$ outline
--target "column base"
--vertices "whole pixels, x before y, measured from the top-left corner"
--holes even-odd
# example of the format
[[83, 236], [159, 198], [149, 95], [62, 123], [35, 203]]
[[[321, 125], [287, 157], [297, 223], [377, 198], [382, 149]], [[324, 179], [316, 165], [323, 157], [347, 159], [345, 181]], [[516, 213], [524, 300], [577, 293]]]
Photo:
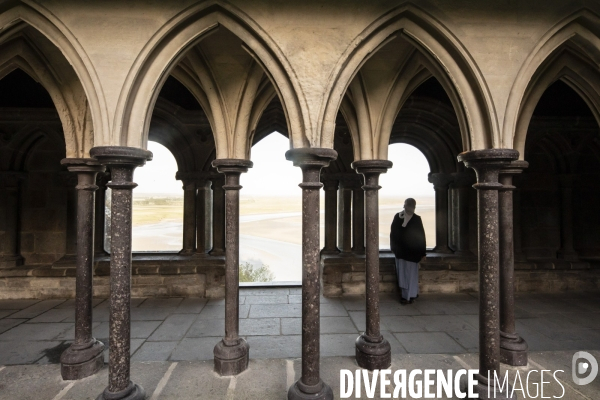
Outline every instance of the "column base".
[[388, 341], [383, 336], [377, 341], [372, 338], [370, 338], [363, 333], [355, 340], [355, 353], [357, 364], [362, 368], [370, 370], [380, 370], [388, 368], [391, 364], [391, 347]]
[[24, 264], [24, 259], [22, 256], [18, 255], [11, 256], [7, 255], [3, 256], [0, 256], [0, 269], [4, 269], [13, 268], [20, 266]]
[[82, 345], [73, 344], [63, 352], [60, 359], [61, 363], [61, 375], [63, 380], [78, 380], [93, 375], [101, 369], [104, 365], [103, 353], [105, 344], [93, 338], [90, 342]]
[[433, 253], [446, 254], [454, 254], [454, 252], [447, 246], [437, 246], [433, 248], [431, 252]]
[[341, 252], [337, 249], [325, 249], [325, 248], [321, 250], [320, 255], [337, 255]]
[[211, 256], [208, 253], [204, 252], [195, 252], [192, 256], [196, 258], [207, 258]]
[[211, 256], [218, 257], [225, 256], [225, 250], [218, 249], [214, 249], [207, 253]]
[[130, 381], [129, 385], [125, 390], [118, 392], [110, 392], [107, 387], [95, 400], [145, 400], [146, 396], [145, 390], [141, 386]]
[[[510, 395], [512, 391], [512, 387], [509, 383], [504, 390], [500, 390], [496, 387], [489, 387], [489, 397], [488, 394], [488, 382], [487, 378], [477, 373], [476, 378], [478, 383], [475, 387], [474, 392], [480, 400], [517, 400], [517, 396], [513, 394], [512, 398]], [[460, 384], [460, 388], [463, 393], [468, 394], [467, 380], [466, 377], [462, 377]]]
[[177, 254], [184, 256], [192, 256], [196, 254], [195, 250], [193, 249], [183, 249]]
[[500, 334], [500, 362], [512, 366], [526, 366], [528, 362], [528, 346], [525, 340], [517, 334], [508, 334], [501, 331]]
[[577, 252], [575, 251], [563, 251], [561, 250], [557, 252], [557, 258], [562, 259], [566, 261], [570, 261], [574, 262], [579, 261], [579, 257]]
[[214, 370], [221, 376], [231, 376], [239, 374], [247, 369], [249, 360], [249, 345], [244, 339], [240, 338], [237, 344], [230, 346], [226, 345], [222, 339], [214, 348]]
[[62, 269], [69, 268], [76, 268], [77, 266], [76, 254], [66, 254], [58, 260], [53, 263], [52, 268], [58, 268]]
[[334, 400], [333, 392], [330, 386], [325, 384], [321, 379], [318, 384], [313, 386], [309, 386], [302, 383], [301, 380], [299, 380], [289, 388], [288, 393], [288, 400]]

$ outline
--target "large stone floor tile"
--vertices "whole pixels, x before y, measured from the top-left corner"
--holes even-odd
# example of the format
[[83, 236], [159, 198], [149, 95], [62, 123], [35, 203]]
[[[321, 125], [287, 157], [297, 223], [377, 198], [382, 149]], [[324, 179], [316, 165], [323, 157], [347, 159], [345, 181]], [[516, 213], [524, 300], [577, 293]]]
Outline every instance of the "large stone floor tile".
[[156, 329], [148, 339], [150, 341], [177, 341], [182, 339], [185, 335], [190, 327], [196, 320], [198, 316], [197, 314], [175, 314], [166, 318], [162, 324]]
[[286, 336], [250, 336], [246, 338], [250, 346], [250, 358], [292, 358], [301, 356], [301, 335], [290, 335]]
[[7, 331], [0, 335], [0, 341], [17, 341], [21, 340], [25, 341], [48, 340], [52, 340], [72, 327], [73, 323], [45, 323], [39, 324], [23, 323]]
[[447, 334], [443, 332], [421, 332], [419, 333], [395, 333], [394, 335], [403, 346], [409, 353], [422, 354], [446, 354], [463, 353], [467, 351]]
[[183, 300], [183, 298], [147, 298], [137, 307], [142, 308], [174, 308], [178, 307]]
[[[170, 400], [189, 399], [207, 400], [228, 399], [227, 393], [232, 377], [219, 377], [213, 372], [214, 368], [211, 354], [210, 361], [200, 362], [178, 362], [161, 394], [160, 399]], [[237, 390], [244, 390], [240, 386]]]
[[255, 304], [257, 305], [252, 305], [250, 309], [249, 318], [258, 318], [281, 317], [301, 317], [302, 308], [300, 304]]
[[223, 318], [219, 319], [204, 319], [198, 318], [192, 325], [186, 334], [186, 337], [194, 338], [201, 337], [217, 337], [225, 335], [225, 323]]
[[[12, 319], [1, 319], [0, 322], [0, 334], [5, 332], [14, 327], [27, 321], [29, 320], [25, 319], [14, 319], [10, 318]], [[1, 341], [1, 337], [0, 335], [0, 339]]]
[[207, 300], [203, 298], [184, 298], [179, 304], [173, 313], [196, 314], [201, 312], [204, 307], [207, 303]]
[[0, 400], [8, 400], [43, 399], [52, 400], [69, 382], [62, 381], [59, 365], [22, 365], [18, 366], [12, 366], [0, 371], [0, 381], [2, 386], [0, 389]]
[[167, 361], [173, 351], [179, 343], [179, 341], [168, 341], [154, 342], [146, 341], [139, 347], [132, 357], [132, 361]]
[[21, 310], [29, 307], [35, 304], [40, 302], [40, 300], [18, 299], [0, 299], [0, 310]]
[[16, 313], [11, 316], [13, 318], [33, 318], [59, 305], [66, 300], [44, 300], [36, 303]]
[[427, 331], [433, 332], [446, 331], [475, 330], [477, 329], [477, 325], [473, 326], [458, 315], [425, 315], [423, 316], [413, 316], [412, 319], [415, 324], [422, 327]]
[[351, 317], [323, 317], [323, 315], [320, 319], [320, 328], [321, 334], [334, 334], [338, 333], [341, 334], [348, 333], [357, 334], [358, 330], [352, 321]]
[[33, 323], [50, 322], [62, 322], [73, 315], [74, 315], [75, 311], [74, 309], [66, 308], [54, 308], [56, 309], [51, 309], [41, 314], [36, 317], [31, 319], [29, 322]]
[[37, 341], [20, 340], [16, 341], [6, 341], [0, 342], [0, 365], [23, 364], [30, 364], [36, 362], [45, 356], [47, 352], [61, 345], [62, 341]]
[[[156, 329], [160, 324], [161, 326], [162, 321], [131, 321], [131, 339], [145, 339], [149, 337]], [[102, 322], [93, 328], [93, 335], [96, 337], [109, 337], [109, 328], [110, 330], [109, 322]]]
[[241, 336], [253, 336], [276, 335], [281, 335], [281, 324], [279, 318], [249, 318], [247, 319], [241, 319], [239, 322], [239, 332]]
[[185, 338], [182, 340], [171, 354], [170, 359], [172, 361], [184, 361], [213, 360], [213, 350], [216, 344], [221, 341], [222, 337], [204, 337], [200, 338]]

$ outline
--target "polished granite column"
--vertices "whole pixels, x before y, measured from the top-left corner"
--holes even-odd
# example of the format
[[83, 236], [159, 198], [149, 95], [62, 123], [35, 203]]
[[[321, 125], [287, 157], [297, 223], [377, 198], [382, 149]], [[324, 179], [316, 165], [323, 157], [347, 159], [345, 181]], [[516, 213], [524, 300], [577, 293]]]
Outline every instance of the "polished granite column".
[[518, 152], [511, 149], [484, 149], [464, 152], [458, 155], [458, 160], [462, 162], [468, 167], [475, 170], [477, 177], [477, 182], [474, 186], [478, 192], [478, 237], [479, 249], [478, 253], [479, 275], [479, 372], [476, 376], [477, 382], [476, 391], [481, 399], [516, 399], [516, 396], [510, 397], [510, 385], [501, 389], [495, 385], [493, 378], [495, 372], [500, 377], [500, 332], [499, 328], [500, 318], [499, 307], [500, 303], [499, 270], [499, 226], [498, 191], [504, 186], [498, 181], [500, 170], [518, 158]]
[[318, 148], [300, 148], [286, 151], [286, 158], [302, 169], [303, 180], [300, 186], [302, 190], [302, 254], [303, 260], [302, 277], [302, 347], [301, 378], [288, 389], [288, 400], [306, 399], [333, 400], [332, 388], [321, 380], [320, 373], [320, 230], [319, 202], [321, 185], [320, 179], [321, 169], [328, 166], [330, 162], [337, 158], [337, 153], [334, 149]]
[[96, 175], [104, 172], [105, 168], [96, 159], [74, 158], [68, 158], [61, 161], [77, 179], [76, 189], [77, 193], [76, 212], [77, 230], [76, 269], [75, 329], [75, 335], [74, 342], [62, 354], [60, 359], [61, 367], [61, 375], [64, 380], [77, 380], [94, 374], [102, 368], [104, 364], [103, 356], [104, 344], [92, 337], [92, 325], [93, 273], [94, 251], [95, 207]]
[[366, 330], [357, 339], [355, 345], [355, 351], [357, 363], [360, 367], [370, 370], [379, 370], [388, 368], [391, 364], [391, 347], [388, 341], [381, 335], [380, 326], [379, 299], [379, 283], [380, 273], [379, 264], [380, 260], [379, 251], [379, 215], [378, 192], [381, 187], [379, 183], [379, 177], [381, 173], [386, 173], [388, 169], [392, 167], [392, 162], [387, 160], [363, 160], [353, 162], [352, 167], [364, 177], [366, 236], [366, 254], [365, 263], [366, 285], [365, 289], [366, 299]]
[[322, 176], [323, 187], [325, 195], [325, 225], [324, 229], [325, 241], [324, 247], [321, 252], [322, 255], [334, 255], [339, 253], [339, 250], [337, 246], [337, 212], [338, 208], [337, 201], [337, 194], [339, 186], [339, 181], [336, 179]]
[[133, 182], [133, 175], [136, 167], [143, 166], [145, 162], [152, 159], [152, 153], [144, 149], [120, 146], [93, 147], [90, 151], [90, 155], [111, 170], [111, 182], [107, 185], [111, 190], [111, 248], [110, 271], [110, 306], [109, 329], [109, 369], [108, 373], [109, 385], [96, 400], [115, 400], [119, 399], [136, 400], [145, 399], [145, 390], [139, 385], [133, 383], [130, 379], [131, 301], [132, 213], [132, 190], [138, 185]]

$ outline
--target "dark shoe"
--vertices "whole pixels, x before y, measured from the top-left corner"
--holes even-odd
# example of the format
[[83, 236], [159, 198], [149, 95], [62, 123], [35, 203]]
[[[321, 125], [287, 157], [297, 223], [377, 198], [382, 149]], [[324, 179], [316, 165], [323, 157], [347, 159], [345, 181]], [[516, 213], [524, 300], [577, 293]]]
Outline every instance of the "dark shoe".
[[410, 303], [412, 301], [407, 300], [403, 298], [401, 298], [400, 303], [402, 305], [406, 305]]
[[412, 304], [414, 301], [414, 300], [412, 297], [408, 302], [408, 304]]

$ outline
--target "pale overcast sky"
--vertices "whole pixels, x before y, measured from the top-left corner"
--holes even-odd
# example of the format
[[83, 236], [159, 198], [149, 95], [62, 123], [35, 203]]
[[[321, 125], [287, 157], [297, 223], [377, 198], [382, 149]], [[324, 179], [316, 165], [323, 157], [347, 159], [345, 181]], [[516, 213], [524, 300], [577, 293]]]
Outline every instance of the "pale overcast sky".
[[[285, 159], [285, 153], [289, 148], [289, 140], [278, 133], [274, 133], [265, 138], [252, 148], [251, 158], [254, 163], [254, 167], [241, 177], [242, 193], [249, 195], [301, 195], [298, 185], [301, 181], [301, 170]], [[394, 167], [380, 177], [381, 196], [398, 196], [402, 197], [433, 196], [433, 186], [427, 180], [429, 169], [428, 163], [422, 153], [412, 146], [403, 144], [392, 144], [389, 149], [389, 159], [394, 163]], [[140, 185], [133, 192], [142, 194], [153, 193], [182, 194], [181, 182], [175, 180], [177, 165], [173, 156], [165, 147], [155, 142], [149, 142], [148, 149], [154, 153], [153, 161], [149, 162], [143, 167], [136, 169], [134, 181]]]

